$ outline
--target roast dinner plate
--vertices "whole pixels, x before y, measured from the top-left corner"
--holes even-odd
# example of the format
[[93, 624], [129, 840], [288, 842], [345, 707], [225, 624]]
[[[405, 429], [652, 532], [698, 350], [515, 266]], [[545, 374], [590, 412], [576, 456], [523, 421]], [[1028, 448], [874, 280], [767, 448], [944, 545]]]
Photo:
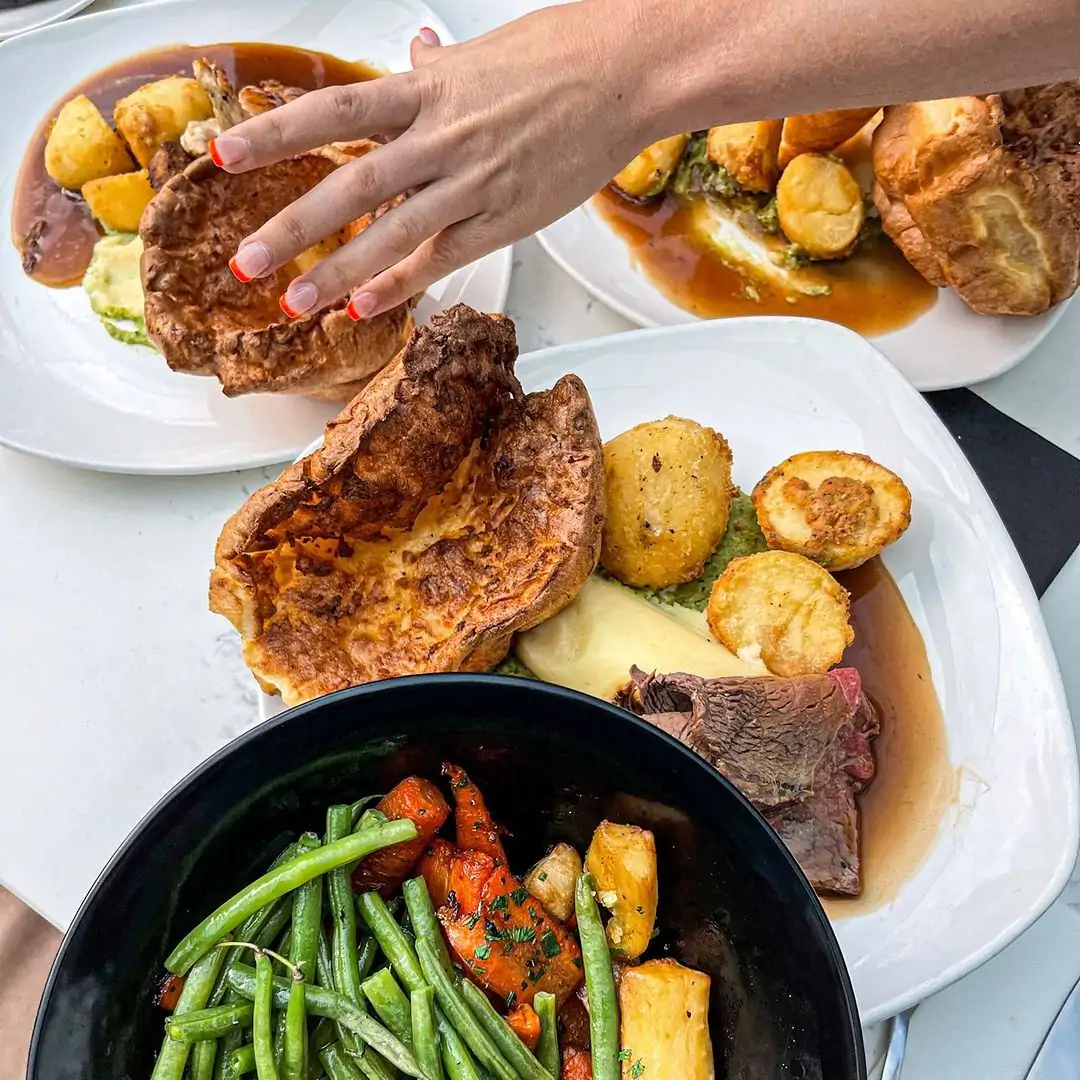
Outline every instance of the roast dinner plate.
[[[0, 445], [96, 471], [151, 474], [215, 473], [294, 459], [339, 407], [310, 399], [267, 394], [227, 399], [216, 380], [171, 372], [160, 354], [112, 340], [93, 313], [83, 288], [53, 289], [24, 275], [16, 247], [7, 241], [0, 260]], [[420, 0], [301, 0], [293, 4], [240, 0], [226, 5], [203, 0], [175, 0], [92, 14], [4, 42], [0, 47], [0, 71], [8, 88], [7, 136], [0, 154], [0, 201], [8, 218], [24, 151], [39, 122], [84, 78], [122, 58], [170, 44], [261, 41], [309, 48], [392, 71], [409, 68], [408, 43], [423, 25], [432, 26], [447, 42], [452, 37], [442, 21]], [[440, 282], [421, 302], [420, 319], [458, 300], [485, 312], [502, 310], [508, 290], [513, 256], [505, 248]]]
[[[817, 320], [743, 318], [634, 332], [526, 354], [516, 368], [525, 391], [545, 389], [567, 372], [581, 376], [589, 391], [605, 440], [641, 422], [676, 413], [722, 431], [734, 454], [734, 480], [746, 491], [779, 460], [812, 447], [864, 452], [900, 474], [913, 494], [912, 525], [882, 557], [924, 642], [943, 721], [919, 739], [937, 740], [938, 783], [915, 784], [895, 802], [895, 821], [873, 842], [888, 849], [873, 857], [864, 844], [864, 896], [858, 900], [826, 902], [854, 982], [864, 1025], [895, 1014], [966, 974], [1014, 939], [1048, 907], [1068, 880], [1078, 847], [1078, 774], [1073, 732], [1060, 678], [1037, 601], [1012, 542], [985, 491], [953, 439], [924, 401], [872, 345], [845, 328]], [[878, 748], [878, 784], [889, 768], [902, 768], [883, 743]], [[259, 694], [263, 720], [282, 710], [280, 699]]]
[[[1005, 373], [1027, 357], [1059, 320], [1067, 304], [1061, 304], [1041, 317], [992, 317], [976, 315], [950, 290], [939, 290], [934, 305], [900, 329], [872, 338], [875, 346], [922, 392], [975, 384]], [[554, 261], [592, 295], [635, 324], [648, 328], [701, 322], [696, 315], [669, 300], [636, 263], [633, 253], [590, 202], [571, 212], [537, 235], [541, 244]]]

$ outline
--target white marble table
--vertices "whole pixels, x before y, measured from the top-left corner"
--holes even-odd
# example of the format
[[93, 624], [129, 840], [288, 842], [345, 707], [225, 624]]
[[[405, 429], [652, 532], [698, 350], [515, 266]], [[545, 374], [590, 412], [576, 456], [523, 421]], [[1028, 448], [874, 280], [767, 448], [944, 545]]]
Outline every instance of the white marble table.
[[[256, 720], [254, 684], [241, 663], [232, 629], [206, 609], [206, 584], [219, 525], [250, 491], [270, 478], [263, 470], [205, 478], [147, 479], [85, 473], [0, 450], [0, 516], [9, 529], [6, 556], [0, 563], [0, 675], [6, 696], [0, 727], [4, 781], [0, 786], [0, 881], [59, 927], [66, 926], [97, 873], [127, 832], [172, 783]], [[913, 1024], [904, 1080], [1021, 1080], [1044, 1032], [1080, 971], [1080, 887], [1074, 884], [1043, 919], [998, 958], [918, 1008]], [[1080, 305], [1075, 305], [1033, 357], [1005, 377], [978, 389], [988, 401], [1080, 458]], [[508, 312], [516, 319], [522, 351], [627, 329], [628, 323], [590, 299], [529, 241], [518, 246]], [[1075, 717], [1080, 714], [1080, 559], [1077, 552], [1044, 597], [1043, 607]], [[481, 32], [526, 9], [520, 0], [435, 0], [445, 20], [461, 38]], [[67, 796], [89, 769], [97, 776], [94, 800], [74, 806]], [[28, 816], [24, 795], [44, 785], [55, 794], [47, 811]]]

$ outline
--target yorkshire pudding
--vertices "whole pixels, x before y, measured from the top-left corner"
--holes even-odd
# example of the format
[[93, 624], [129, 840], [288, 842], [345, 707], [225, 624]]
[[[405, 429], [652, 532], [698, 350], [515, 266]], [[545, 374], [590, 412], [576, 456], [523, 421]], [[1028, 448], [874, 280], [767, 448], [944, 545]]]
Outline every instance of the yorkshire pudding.
[[602, 448], [588, 393], [578, 377], [567, 375], [548, 391], [524, 395], [513, 373], [517, 345], [512, 321], [458, 305], [415, 331], [407, 345], [326, 428], [323, 446], [251, 496], [220, 533], [210, 587], [210, 608], [228, 618], [242, 635], [245, 660], [264, 689], [291, 705], [355, 684], [412, 673], [489, 670], [505, 658], [513, 633], [532, 627], [556, 613], [574, 597], [598, 562], [603, 512]]
[[927, 280], [938, 286], [949, 285], [979, 314], [1030, 315], [1040, 314], [1074, 294], [1080, 280], [1080, 84], [1079, 80], [985, 97], [965, 97], [887, 107], [873, 138], [874, 198], [886, 232]]
[[292, 277], [314, 260], [358, 235], [378, 212], [352, 222], [342, 232], [270, 276], [242, 284], [234, 278], [227, 265], [241, 240], [358, 153], [367, 151], [369, 144], [359, 147], [328, 147], [245, 174], [231, 175], [216, 167], [209, 157], [198, 158], [166, 183], [145, 210], [139, 230], [144, 243], [142, 269], [147, 333], [173, 370], [218, 377], [227, 396], [272, 391], [347, 400], [402, 348], [412, 327], [411, 305], [401, 305], [381, 315], [357, 323], [347, 315], [346, 298], [313, 315], [289, 320], [277, 303]]

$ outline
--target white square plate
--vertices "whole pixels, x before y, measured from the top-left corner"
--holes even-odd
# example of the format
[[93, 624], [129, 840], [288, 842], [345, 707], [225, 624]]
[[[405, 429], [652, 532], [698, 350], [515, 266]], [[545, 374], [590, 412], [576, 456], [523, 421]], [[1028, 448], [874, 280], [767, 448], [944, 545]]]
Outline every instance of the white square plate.
[[[733, 449], [735, 482], [748, 489], [777, 462], [800, 450], [837, 448], [866, 453], [902, 475], [913, 495], [913, 526], [883, 557], [923, 637], [944, 716], [957, 791], [928, 858], [885, 907], [833, 922], [851, 972], [864, 1025], [894, 1014], [963, 976], [1013, 940], [1047, 908], [1064, 886], [1075, 861], [1078, 841], [1078, 768], [1073, 733], [1060, 677], [1034, 592], [996, 510], [959, 448], [928, 405], [889, 362], [860, 336], [830, 323], [798, 319], [752, 317], [641, 331], [530, 353], [519, 360], [518, 374], [526, 390], [547, 388], [568, 371], [581, 375], [589, 390], [604, 438], [670, 413], [691, 417], [722, 432]], [[281, 710], [280, 699], [260, 696], [263, 717]]]
[[[291, 460], [317, 435], [339, 407], [288, 395], [266, 394], [226, 399], [215, 379], [171, 372], [158, 353], [112, 341], [92, 312], [83, 289], [49, 289], [24, 275], [15, 246], [5, 239], [0, 252], [0, 445], [86, 468], [127, 473], [216, 473]], [[7, 121], [0, 156], [0, 205], [7, 216], [24, 150], [39, 122], [84, 78], [122, 58], [170, 44], [262, 41], [311, 48], [392, 71], [409, 70], [409, 41], [424, 24], [433, 27], [447, 43], [453, 36], [422, 0], [174, 0], [101, 12], [27, 34], [0, 45], [0, 71], [7, 89]], [[508, 291], [512, 256], [505, 248], [459, 271], [430, 289], [416, 315], [420, 320], [458, 299], [484, 311], [501, 311]]]

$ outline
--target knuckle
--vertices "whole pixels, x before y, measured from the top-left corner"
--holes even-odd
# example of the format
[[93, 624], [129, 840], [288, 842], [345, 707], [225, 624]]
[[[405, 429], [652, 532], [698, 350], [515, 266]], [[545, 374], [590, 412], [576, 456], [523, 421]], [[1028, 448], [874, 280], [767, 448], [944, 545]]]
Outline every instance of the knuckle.
[[281, 238], [283, 247], [287, 247], [291, 250], [301, 251], [310, 246], [309, 232], [303, 219], [295, 213], [286, 212], [279, 215], [276, 224], [276, 230]]
[[[384, 216], [385, 228], [388, 241], [388, 248], [401, 256], [408, 254], [415, 250], [425, 238], [422, 224], [412, 215], [400, 211]], [[405, 202], [402, 209], [409, 205]]]
[[331, 126], [349, 129], [362, 121], [364, 112], [360, 96], [352, 86], [332, 86], [321, 91], [325, 101], [319, 103], [325, 107], [328, 120]]

